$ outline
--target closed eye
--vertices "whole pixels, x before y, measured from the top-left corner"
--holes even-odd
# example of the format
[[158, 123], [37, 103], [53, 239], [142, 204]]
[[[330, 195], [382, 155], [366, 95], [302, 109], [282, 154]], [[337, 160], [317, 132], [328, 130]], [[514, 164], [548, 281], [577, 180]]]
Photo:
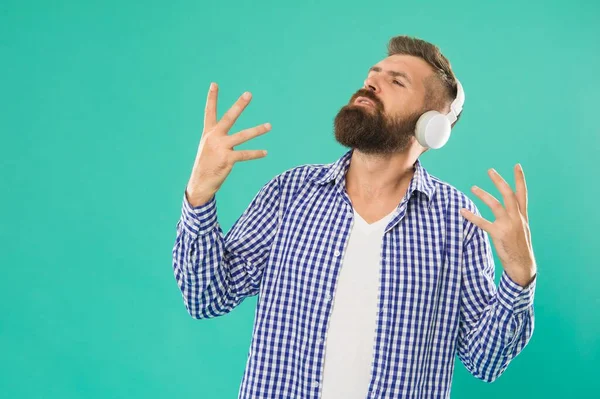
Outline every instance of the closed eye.
[[399, 82], [400, 81], [394, 80], [393, 83], [397, 84], [403, 87], [405, 86]]

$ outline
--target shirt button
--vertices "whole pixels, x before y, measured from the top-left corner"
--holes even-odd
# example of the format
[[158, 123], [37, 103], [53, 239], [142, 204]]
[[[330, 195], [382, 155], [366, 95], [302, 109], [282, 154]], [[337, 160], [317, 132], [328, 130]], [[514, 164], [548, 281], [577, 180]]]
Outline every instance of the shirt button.
[[353, 212], [348, 211], [347, 213], [347, 217], [350, 218], [354, 217], [353, 216]]
[[339, 250], [335, 250], [334, 255], [334, 256], [338, 257], [340, 255], [340, 251]]
[[318, 345], [319, 344], [322, 344], [323, 342], [323, 340], [320, 336], [317, 340]]
[[320, 383], [319, 385], [319, 381], [315, 380], [314, 382], [313, 380], [313, 387], [317, 388], [318, 386], [319, 388]]
[[208, 242], [207, 249], [210, 249], [212, 245], [213, 244], [209, 243]]

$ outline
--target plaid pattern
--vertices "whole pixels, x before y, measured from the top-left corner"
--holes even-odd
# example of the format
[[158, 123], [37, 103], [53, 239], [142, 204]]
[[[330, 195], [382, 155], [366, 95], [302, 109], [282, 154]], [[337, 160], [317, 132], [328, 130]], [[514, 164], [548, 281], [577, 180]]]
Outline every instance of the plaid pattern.
[[[351, 148], [333, 163], [301, 165], [285, 171], [265, 184], [225, 236], [218, 222], [215, 196], [207, 203], [192, 209], [184, 195], [173, 253], [173, 272], [187, 310], [193, 318], [207, 319], [228, 313], [249, 296], [258, 295], [252, 339], [238, 399], [281, 398], [319, 399], [328, 323], [339, 272], [353, 220], [353, 209], [345, 188], [345, 175], [352, 152]], [[449, 398], [456, 354], [474, 377], [491, 383], [504, 372], [510, 362], [525, 346], [533, 333], [534, 323], [533, 299], [536, 279], [525, 289], [513, 282], [504, 271], [496, 287], [494, 258], [487, 233], [462, 217], [459, 212], [461, 206], [481, 215], [473, 202], [459, 190], [429, 174], [417, 159], [414, 174], [407, 191], [386, 228], [381, 249], [381, 267], [376, 336], [368, 398]]]

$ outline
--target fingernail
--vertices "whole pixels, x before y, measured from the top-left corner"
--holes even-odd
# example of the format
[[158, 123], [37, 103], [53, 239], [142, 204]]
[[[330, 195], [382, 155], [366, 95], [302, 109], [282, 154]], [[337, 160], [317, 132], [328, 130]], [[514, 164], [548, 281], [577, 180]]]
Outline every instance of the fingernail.
[[215, 86], [214, 82], [211, 82], [210, 87], [210, 91], [213, 91], [215, 87]]
[[250, 92], [246, 92], [243, 94], [243, 98], [247, 100], [248, 99], [249, 99], [251, 95], [250, 96]]

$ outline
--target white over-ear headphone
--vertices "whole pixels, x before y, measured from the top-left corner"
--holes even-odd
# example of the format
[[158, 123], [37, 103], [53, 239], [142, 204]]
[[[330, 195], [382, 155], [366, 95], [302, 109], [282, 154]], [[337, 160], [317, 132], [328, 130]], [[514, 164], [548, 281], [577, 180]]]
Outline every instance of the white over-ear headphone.
[[465, 95], [462, 86], [457, 79], [457, 96], [450, 106], [450, 110], [448, 114], [443, 114], [437, 111], [433, 110], [428, 111], [421, 115], [417, 122], [415, 130], [415, 135], [418, 141], [423, 147], [435, 149], [441, 148], [449, 139], [451, 130], [451, 126], [457, 119], [462, 110], [465, 98]]

